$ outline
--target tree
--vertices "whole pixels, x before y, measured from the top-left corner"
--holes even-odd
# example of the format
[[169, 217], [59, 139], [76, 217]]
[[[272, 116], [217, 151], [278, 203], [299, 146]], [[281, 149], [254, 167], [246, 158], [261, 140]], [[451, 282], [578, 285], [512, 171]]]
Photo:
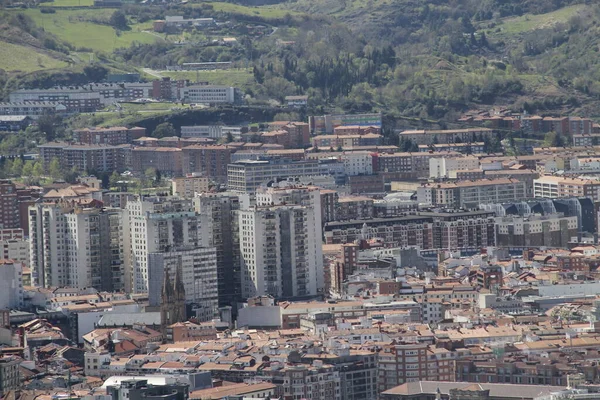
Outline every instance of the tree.
[[108, 74], [109, 70], [103, 66], [95, 64], [90, 65], [86, 65], [83, 70], [84, 73], [88, 79], [92, 82], [99, 82], [104, 80]]
[[22, 170], [22, 175], [26, 180], [28, 184], [30, 184], [33, 176], [33, 163], [32, 161], [28, 161], [24, 163]]
[[178, 135], [174, 127], [171, 123], [166, 122], [158, 125], [154, 130], [152, 134], [152, 137], [157, 138], [161, 138], [174, 136]]
[[106, 172], [105, 172], [101, 174], [101, 180], [102, 188], [105, 189], [110, 189], [110, 177], [108, 173]]
[[229, 130], [226, 134], [226, 143], [230, 143], [234, 141], [234, 139], [233, 135]]
[[48, 172], [51, 177], [55, 180], [62, 179], [64, 174], [61, 167], [60, 162], [57, 158], [53, 158], [50, 163], [48, 167]]
[[37, 163], [36, 161], [33, 167], [33, 171], [32, 171], [34, 176], [39, 179], [40, 177], [44, 175], [45, 171], [43, 166], [41, 162], [38, 161]]
[[14, 176], [20, 177], [22, 174], [23, 165], [23, 161], [19, 158], [15, 158], [12, 163], [10, 171], [10, 174]]
[[38, 118], [37, 123], [37, 127], [39, 131], [45, 134], [46, 140], [51, 141], [55, 140], [59, 129], [62, 123], [61, 117], [55, 114], [44, 114]]
[[118, 173], [117, 171], [113, 171], [113, 172], [110, 177], [109, 182], [109, 188], [116, 187], [121, 179], [121, 177]]
[[154, 179], [156, 175], [156, 170], [153, 168], [147, 168], [145, 171], [143, 179], [143, 185], [147, 187], [147, 186], [151, 184], [151, 183]]
[[154, 180], [155, 178], [155, 182], [158, 186], [161, 183], [162, 179], [162, 175], [159, 169], [156, 169], [155, 171], [155, 175]]
[[564, 147], [566, 143], [564, 137], [558, 133], [554, 132], [549, 132], [545, 135], [544, 140], [544, 145], [548, 147]]
[[115, 28], [121, 30], [128, 30], [129, 28], [127, 18], [125, 14], [120, 10], [116, 10], [111, 16], [109, 20], [109, 24]]

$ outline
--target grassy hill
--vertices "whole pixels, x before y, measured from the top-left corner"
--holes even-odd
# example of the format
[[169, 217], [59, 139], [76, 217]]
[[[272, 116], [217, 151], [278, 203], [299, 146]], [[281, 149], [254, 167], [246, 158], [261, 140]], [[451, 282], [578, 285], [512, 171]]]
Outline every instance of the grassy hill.
[[34, 48], [27, 46], [18, 45], [9, 43], [2, 43], [0, 46], [0, 68], [9, 73], [24, 72], [31, 72], [43, 70], [56, 69], [67, 67], [68, 63], [62, 60], [50, 56], [44, 52]]
[[155, 35], [141, 31], [149, 26], [133, 25], [129, 31], [118, 31], [108, 25], [108, 20], [115, 9], [61, 9], [57, 8], [55, 13], [51, 14], [41, 13], [39, 9], [30, 9], [22, 11], [18, 11], [32, 18], [37, 25], [61, 40], [70, 44], [77, 49], [85, 49], [110, 53], [120, 47], [129, 47], [133, 42], [150, 43], [161, 40]]

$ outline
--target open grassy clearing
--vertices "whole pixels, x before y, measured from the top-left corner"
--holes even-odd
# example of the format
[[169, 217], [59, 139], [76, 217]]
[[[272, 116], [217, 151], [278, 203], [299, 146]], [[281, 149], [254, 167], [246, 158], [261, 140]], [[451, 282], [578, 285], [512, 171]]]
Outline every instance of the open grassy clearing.
[[3, 42], [0, 48], [0, 68], [8, 72], [30, 72], [49, 69], [56, 69], [65, 67], [69, 64], [65, 62], [54, 58], [46, 54], [37, 52], [34, 48]]
[[59, 7], [89, 7], [93, 6], [94, 2], [93, 0], [54, 0], [54, 1], [47, 3], [43, 3], [44, 6]]
[[251, 69], [233, 69], [231, 70], [192, 71], [170, 71], [160, 72], [160, 76], [170, 77], [173, 79], [187, 79], [191, 81], [209, 82], [211, 84], [234, 86], [242, 88], [253, 83], [254, 81], [254, 77]]
[[253, 16], [259, 16], [266, 19], [278, 19], [283, 18], [287, 15], [300, 15], [301, 13], [271, 6], [250, 7], [232, 3], [222, 2], [204, 2], [200, 3], [190, 3], [190, 6], [194, 7], [208, 4], [212, 6], [214, 10], [223, 12]]
[[161, 38], [141, 31], [142, 29], [134, 25], [131, 30], [118, 32], [113, 27], [96, 22], [99, 21], [108, 21], [114, 9], [62, 10], [58, 10], [53, 14], [45, 14], [36, 9], [20, 11], [31, 17], [37, 24], [60, 39], [71, 44], [79, 49], [90, 49], [94, 51], [111, 52], [118, 48], [128, 47], [134, 42], [151, 43]]
[[501, 24], [498, 25], [501, 35], [514, 35], [538, 29], [550, 28], [559, 23], [567, 23], [571, 17], [575, 16], [579, 13], [585, 11], [588, 6], [584, 5], [572, 5], [574, 6], [565, 7], [550, 13], [533, 15], [534, 14], [527, 14], [522, 16], [504, 19]]

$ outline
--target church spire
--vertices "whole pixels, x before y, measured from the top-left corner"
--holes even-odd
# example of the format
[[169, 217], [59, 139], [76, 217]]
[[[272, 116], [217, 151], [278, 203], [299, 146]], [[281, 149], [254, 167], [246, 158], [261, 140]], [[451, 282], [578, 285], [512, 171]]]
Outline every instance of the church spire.
[[173, 290], [173, 286], [171, 283], [168, 270], [165, 270], [163, 273], [164, 277], [163, 281], [162, 294], [162, 300], [163, 304], [166, 303], [170, 302], [170, 301], [173, 297], [174, 292]]
[[176, 274], [175, 278], [174, 287], [175, 294], [177, 298], [181, 297], [181, 298], [185, 299], [185, 288], [182, 280], [181, 271], [181, 267], [179, 264], [176, 269]]

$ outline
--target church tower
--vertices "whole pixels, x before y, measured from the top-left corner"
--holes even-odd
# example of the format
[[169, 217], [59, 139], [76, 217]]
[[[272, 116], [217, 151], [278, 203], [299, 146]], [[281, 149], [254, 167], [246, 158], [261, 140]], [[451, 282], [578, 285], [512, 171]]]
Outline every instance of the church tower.
[[166, 336], [166, 327], [177, 322], [182, 322], [186, 320], [185, 299], [185, 291], [181, 275], [180, 267], [178, 266], [176, 269], [175, 283], [171, 283], [168, 269], [165, 269], [163, 273], [164, 274], [162, 291], [161, 295], [162, 299], [160, 308], [161, 314], [161, 319], [163, 336]]

